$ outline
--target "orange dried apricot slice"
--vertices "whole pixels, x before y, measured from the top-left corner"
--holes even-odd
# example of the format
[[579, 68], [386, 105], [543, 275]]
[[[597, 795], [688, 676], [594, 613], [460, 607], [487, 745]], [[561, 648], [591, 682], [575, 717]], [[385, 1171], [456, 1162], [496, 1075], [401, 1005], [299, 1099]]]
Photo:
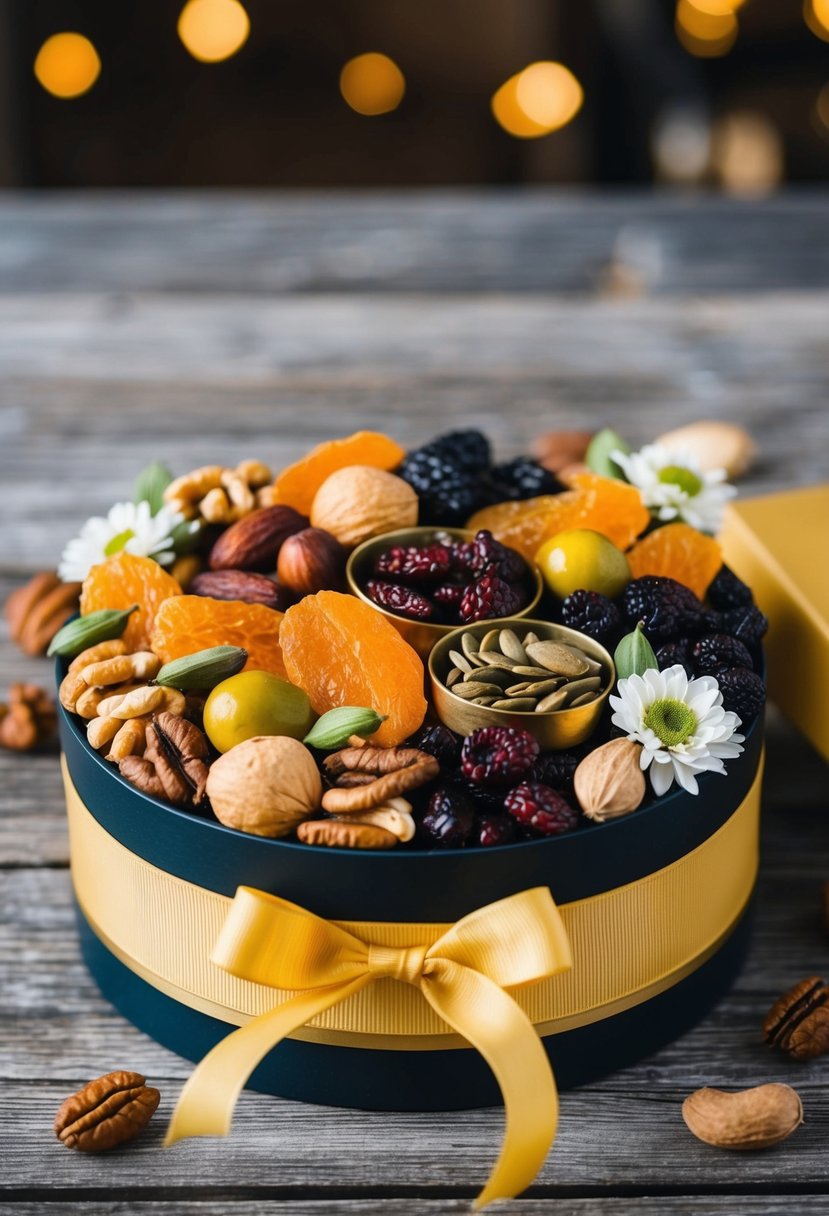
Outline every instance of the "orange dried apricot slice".
[[173, 597], [181, 597], [181, 588], [178, 582], [154, 560], [122, 551], [91, 568], [82, 586], [80, 608], [82, 616], [101, 609], [126, 609], [137, 603], [140, 607], [129, 618], [123, 637], [129, 651], [145, 649], [149, 646], [154, 620], [162, 603]]
[[283, 614], [262, 604], [228, 600], [220, 600], [205, 596], [183, 595], [163, 603], [157, 614], [151, 640], [153, 650], [165, 663], [217, 645], [234, 645], [248, 650], [248, 659], [244, 670], [262, 670], [284, 677], [286, 673], [279, 638]]
[[634, 578], [646, 575], [669, 577], [689, 587], [700, 599], [704, 598], [710, 584], [722, 565], [722, 554], [719, 542], [685, 523], [677, 522], [660, 527], [638, 542], [626, 555]]
[[466, 527], [475, 530], [489, 529], [499, 541], [516, 549], [531, 561], [542, 543], [559, 532], [576, 528], [594, 530], [605, 536], [621, 549], [629, 547], [649, 524], [650, 516], [637, 489], [626, 483], [587, 472], [574, 475], [573, 488], [556, 495], [550, 495], [517, 502], [507, 502], [485, 508], [471, 517]]
[[286, 612], [280, 635], [287, 677], [307, 693], [317, 714], [342, 705], [364, 706], [388, 717], [372, 738], [381, 746], [396, 746], [421, 726], [428, 705], [423, 694], [424, 668], [416, 652], [381, 614], [355, 597], [332, 591], [323, 591], [303, 599]]
[[347, 437], [322, 443], [313, 448], [307, 455], [281, 472], [275, 481], [276, 503], [289, 505], [302, 514], [309, 515], [315, 493], [331, 474], [343, 468], [356, 465], [367, 466], [389, 471], [397, 467], [406, 455], [404, 449], [389, 437], [379, 432], [359, 431]]

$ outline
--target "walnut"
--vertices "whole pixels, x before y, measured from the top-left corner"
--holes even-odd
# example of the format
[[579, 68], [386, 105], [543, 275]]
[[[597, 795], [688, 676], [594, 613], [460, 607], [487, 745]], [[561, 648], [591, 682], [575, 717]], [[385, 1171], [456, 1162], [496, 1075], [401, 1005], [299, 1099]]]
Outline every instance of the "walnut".
[[416, 493], [407, 482], [391, 473], [373, 467], [356, 465], [340, 469], [329, 476], [316, 493], [311, 510], [311, 526], [329, 532], [345, 547], [352, 548], [369, 538], [387, 532], [414, 526], [418, 518], [418, 501]]
[[219, 757], [211, 767], [207, 782], [207, 792], [215, 815], [225, 826], [267, 837], [280, 837], [289, 834], [300, 823], [319, 809], [322, 793], [322, 783], [316, 764], [309, 750], [297, 740], [280, 736], [258, 736], [240, 743]]
[[5, 612], [9, 625], [11, 637], [26, 654], [37, 655], [43, 654], [60, 627], [79, 609], [80, 583], [63, 583], [54, 572], [42, 572], [37, 574], [26, 584], [12, 593], [6, 602]]
[[204, 800], [209, 770], [206, 762], [209, 755], [207, 740], [199, 728], [184, 718], [168, 712], [161, 712], [146, 727], [144, 756], [130, 754], [117, 761], [121, 775], [145, 793], [184, 806], [199, 806]]
[[10, 686], [8, 704], [0, 704], [0, 747], [11, 750], [28, 751], [50, 741], [55, 734], [56, 718], [54, 702], [45, 690], [33, 684], [16, 683]]
[[274, 479], [271, 470], [258, 460], [244, 460], [233, 469], [217, 465], [200, 467], [172, 482], [165, 490], [164, 496], [166, 503], [190, 519], [197, 519], [214, 524], [228, 524], [239, 520], [261, 505], [271, 505], [257, 501], [259, 493]]
[[66, 1147], [85, 1152], [105, 1151], [134, 1137], [146, 1126], [157, 1108], [160, 1098], [159, 1090], [146, 1086], [144, 1075], [126, 1071], [116, 1071], [91, 1081], [79, 1091], [65, 1100], [58, 1111], [54, 1123], [55, 1134]]

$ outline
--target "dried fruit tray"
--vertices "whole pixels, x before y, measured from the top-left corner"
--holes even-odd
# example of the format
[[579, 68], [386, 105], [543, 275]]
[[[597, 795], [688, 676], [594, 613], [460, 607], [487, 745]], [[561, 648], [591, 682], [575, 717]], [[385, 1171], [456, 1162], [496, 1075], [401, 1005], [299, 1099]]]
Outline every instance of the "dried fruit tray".
[[[365, 852], [311, 849], [294, 842], [245, 834], [142, 794], [90, 747], [76, 717], [59, 710], [83, 957], [104, 993], [128, 1019], [173, 1051], [195, 1060], [259, 1008], [256, 985], [212, 989], [208, 946], [188, 936], [189, 908], [201, 902], [215, 931], [239, 884], [277, 893], [325, 918], [399, 931], [443, 926], [486, 904], [539, 885], [550, 888], [561, 910], [575, 953], [573, 971], [517, 994], [541, 1034], [561, 1087], [577, 1086], [648, 1054], [691, 1027], [729, 987], [745, 950], [756, 867], [763, 724], [762, 714], [746, 730], [745, 749], [723, 775], [704, 775], [697, 798], [678, 788], [636, 813], [583, 832], [479, 850]], [[452, 1109], [497, 1103], [498, 1087], [481, 1055], [412, 1013], [408, 985], [380, 982], [356, 1030], [348, 1001], [273, 1050], [252, 1076], [250, 1087], [294, 1099], [367, 1109]], [[122, 911], [102, 924], [100, 909], [116, 903]], [[649, 958], [631, 970], [646, 939]], [[613, 970], [623, 954], [628, 959], [626, 975]]]

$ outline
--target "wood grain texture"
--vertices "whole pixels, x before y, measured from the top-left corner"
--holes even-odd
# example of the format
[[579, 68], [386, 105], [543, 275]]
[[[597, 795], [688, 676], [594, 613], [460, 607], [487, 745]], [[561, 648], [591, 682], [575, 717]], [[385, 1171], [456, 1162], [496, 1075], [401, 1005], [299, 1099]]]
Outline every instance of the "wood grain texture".
[[[148, 460], [161, 456], [175, 469], [257, 453], [279, 467], [330, 434], [376, 425], [410, 444], [447, 425], [483, 425], [504, 457], [516, 454], [542, 429], [610, 423], [638, 443], [692, 416], [728, 417], [746, 424], [760, 443], [761, 459], [744, 493], [829, 478], [826, 203], [818, 194], [761, 204], [631, 197], [605, 200], [546, 194], [444, 195], [188, 197], [136, 201], [121, 197], [0, 198], [0, 476], [4, 489], [0, 543], [0, 597], [38, 568], [53, 567], [62, 544], [90, 513], [106, 510]], [[500, 1142], [499, 1110], [453, 1115], [371, 1115], [243, 1095], [232, 1140], [192, 1142], [159, 1152], [164, 1121], [190, 1066], [126, 1023], [98, 993], [81, 964], [73, 927], [60, 776], [54, 753], [23, 758], [0, 751], [0, 1114], [4, 1129], [0, 1216], [50, 1212], [301, 1216], [465, 1211]], [[553, 1211], [564, 1216], [829, 1214], [829, 1100], [822, 1061], [798, 1067], [760, 1043], [758, 1025], [773, 998], [799, 978], [825, 969], [829, 945], [819, 922], [818, 887], [829, 874], [828, 769], [775, 714], [770, 715], [760, 902], [752, 954], [734, 990], [702, 1024], [655, 1057], [588, 1089], [563, 1095], [561, 1135], [535, 1189], [501, 1210], [514, 1216]], [[763, 1155], [720, 1154], [693, 1140], [678, 1115], [682, 1098], [704, 1083], [738, 1087], [769, 1080], [789, 1081], [803, 1094], [807, 1123], [789, 1142]], [[112, 1157], [90, 1158], [65, 1151], [52, 1136], [51, 1120], [62, 1098], [92, 1076], [120, 1065], [140, 1069], [163, 1090], [162, 1110], [144, 1137]], [[0, 687], [20, 678], [50, 684], [51, 664], [19, 655], [0, 622]], [[621, 283], [638, 298], [607, 295]]]

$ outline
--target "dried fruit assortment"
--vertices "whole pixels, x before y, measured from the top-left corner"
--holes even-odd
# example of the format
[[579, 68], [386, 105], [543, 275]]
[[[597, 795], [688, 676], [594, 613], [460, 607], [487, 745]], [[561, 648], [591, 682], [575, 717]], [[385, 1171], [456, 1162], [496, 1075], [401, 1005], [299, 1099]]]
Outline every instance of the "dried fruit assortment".
[[[492, 848], [594, 829], [660, 797], [674, 779], [693, 793], [697, 771], [723, 768], [741, 749], [742, 729], [761, 711], [765, 695], [760, 644], [767, 624], [749, 589], [724, 564], [711, 525], [731, 489], [706, 464], [655, 444], [634, 454], [615, 433], [551, 432], [527, 455], [499, 461], [483, 433], [469, 428], [439, 436], [408, 452], [389, 436], [368, 431], [324, 442], [277, 475], [259, 460], [204, 466], [176, 478], [156, 463], [139, 478], [135, 499], [90, 522], [63, 555], [61, 575], [42, 574], [11, 597], [6, 614], [22, 647], [63, 657], [59, 702], [85, 730], [90, 745], [143, 793], [245, 832], [330, 848]], [[484, 716], [460, 733], [440, 720], [436, 689], [428, 696], [423, 650], [409, 645], [407, 629], [426, 624], [451, 637], [442, 681], [459, 706]], [[52, 708], [37, 690], [21, 685], [0, 714], [4, 746], [31, 747], [51, 732]], [[552, 748], [541, 726], [577, 713], [592, 717], [576, 742]], [[619, 680], [612, 688], [612, 654], [617, 654]], [[66, 623], [79, 595], [81, 616]]]

